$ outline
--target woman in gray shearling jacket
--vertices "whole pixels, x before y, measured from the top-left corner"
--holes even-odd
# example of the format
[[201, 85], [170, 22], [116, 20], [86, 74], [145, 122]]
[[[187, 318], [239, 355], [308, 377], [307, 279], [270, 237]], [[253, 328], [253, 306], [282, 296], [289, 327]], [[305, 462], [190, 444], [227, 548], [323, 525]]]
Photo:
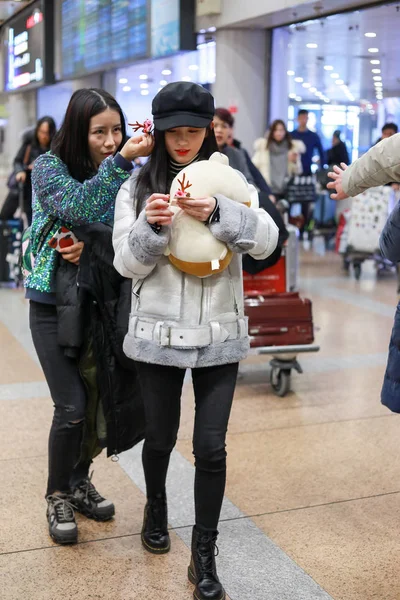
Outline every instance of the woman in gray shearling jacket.
[[186, 369], [191, 367], [195, 394], [196, 414], [193, 440], [195, 460], [195, 502], [196, 522], [193, 532], [189, 580], [196, 585], [195, 596], [198, 600], [225, 600], [225, 592], [217, 576], [214, 554], [218, 522], [225, 488], [226, 472], [225, 439], [237, 375], [239, 361], [247, 355], [249, 344], [243, 300], [241, 255], [247, 252], [256, 259], [264, 259], [276, 249], [279, 230], [266, 212], [249, 208], [220, 195], [210, 198], [177, 200], [178, 207], [207, 226], [217, 239], [224, 242], [235, 255], [226, 271], [203, 279], [180, 272], [164, 255], [170, 238], [172, 217], [167, 196], [172, 181], [179, 171], [194, 161], [208, 159], [217, 148], [212, 125], [215, 104], [210, 93], [196, 84], [181, 82], [166, 85], [153, 100], [155, 145], [150, 160], [123, 185], [117, 197], [113, 238], [116, 269], [124, 276], [132, 279], [132, 306], [128, 331], [124, 345], [125, 354], [135, 360], [145, 406], [146, 427], [143, 460], [147, 491], [147, 501], [142, 532], [142, 542], [145, 549], [158, 555], [170, 550], [165, 485], [170, 454], [175, 444], [179, 426], [181, 393]]

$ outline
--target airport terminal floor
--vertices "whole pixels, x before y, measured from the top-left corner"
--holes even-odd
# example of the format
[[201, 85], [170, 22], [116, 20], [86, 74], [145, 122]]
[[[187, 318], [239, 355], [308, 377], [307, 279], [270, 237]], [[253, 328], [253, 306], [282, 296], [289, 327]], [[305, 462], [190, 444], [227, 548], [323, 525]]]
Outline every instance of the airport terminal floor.
[[[305, 374], [293, 376], [292, 392], [283, 399], [274, 395], [269, 383], [268, 357], [252, 356], [242, 364], [228, 435], [228, 481], [220, 526], [218, 571], [230, 600], [399, 600], [398, 569], [400, 554], [400, 466], [399, 453], [400, 419], [380, 405], [380, 392], [397, 295], [396, 275], [376, 281], [366, 273], [359, 282], [343, 273], [340, 257], [328, 252], [323, 258], [310, 252], [301, 253], [301, 293], [312, 300], [319, 353], [299, 357]], [[139, 446], [121, 455], [116, 463], [101, 456], [94, 464], [94, 481], [103, 494], [115, 502], [116, 518], [108, 523], [91, 522], [78, 514], [79, 544], [72, 547], [55, 546], [48, 536], [44, 496], [47, 462], [47, 437], [52, 415], [52, 403], [30, 339], [27, 317], [27, 303], [20, 290], [0, 289], [0, 479], [1, 483], [0, 588], [1, 600], [101, 599], [106, 600], [189, 600], [194, 588], [186, 581], [191, 530], [194, 520], [192, 496], [194, 471], [191, 450], [193, 398], [189, 379], [185, 385], [180, 433], [169, 474], [168, 489], [172, 550], [169, 555], [153, 556], [142, 548], [140, 536], [145, 498]]]

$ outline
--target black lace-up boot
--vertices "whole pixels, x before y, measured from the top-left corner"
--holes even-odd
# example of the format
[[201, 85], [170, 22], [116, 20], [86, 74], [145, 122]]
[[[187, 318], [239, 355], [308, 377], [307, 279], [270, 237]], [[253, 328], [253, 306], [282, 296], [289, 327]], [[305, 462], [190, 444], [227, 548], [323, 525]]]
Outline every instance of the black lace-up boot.
[[215, 558], [218, 554], [218, 550], [216, 543], [218, 532], [204, 532], [193, 527], [192, 542], [191, 548], [192, 550], [191, 562], [188, 569], [188, 575], [190, 582], [196, 586], [193, 594], [195, 600], [225, 600], [226, 596], [224, 588], [220, 582], [217, 574]]
[[168, 531], [167, 503], [165, 494], [159, 494], [148, 499], [144, 512], [144, 519], [141, 536], [143, 546], [150, 552], [156, 554], [163, 554], [169, 552], [170, 548], [170, 539]]

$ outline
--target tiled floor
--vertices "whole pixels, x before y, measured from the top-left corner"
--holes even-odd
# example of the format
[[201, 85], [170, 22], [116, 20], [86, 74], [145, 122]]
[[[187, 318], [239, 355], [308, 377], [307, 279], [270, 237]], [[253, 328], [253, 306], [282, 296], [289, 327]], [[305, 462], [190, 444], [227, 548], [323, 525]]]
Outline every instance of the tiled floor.
[[[380, 405], [380, 391], [392, 321], [397, 298], [395, 277], [376, 282], [367, 277], [359, 283], [342, 275], [339, 259], [332, 254], [320, 259], [312, 254], [302, 254], [302, 292], [312, 298], [320, 353], [301, 357], [304, 375], [293, 375], [293, 392], [283, 400], [271, 394], [267, 357], [251, 356], [242, 366], [228, 436], [228, 480], [221, 525], [219, 569], [231, 600], [399, 600], [400, 524], [400, 460], [398, 456], [400, 420]], [[101, 456], [95, 463], [95, 481], [101, 491], [116, 502], [117, 516], [111, 523], [98, 524], [78, 516], [80, 543], [74, 548], [57, 548], [47, 535], [43, 494], [46, 477], [46, 444], [53, 407], [31, 344], [27, 324], [27, 305], [18, 291], [0, 290], [0, 600], [68, 600], [73, 598], [111, 600], [182, 600], [191, 598], [192, 588], [186, 579], [193, 511], [192, 500], [193, 470], [191, 448], [193, 397], [190, 385], [186, 384], [179, 441], [171, 463], [169, 479], [170, 524], [172, 528], [172, 553], [159, 558], [148, 554], [140, 547], [140, 531], [145, 498], [139, 447], [125, 453], [117, 464]]]

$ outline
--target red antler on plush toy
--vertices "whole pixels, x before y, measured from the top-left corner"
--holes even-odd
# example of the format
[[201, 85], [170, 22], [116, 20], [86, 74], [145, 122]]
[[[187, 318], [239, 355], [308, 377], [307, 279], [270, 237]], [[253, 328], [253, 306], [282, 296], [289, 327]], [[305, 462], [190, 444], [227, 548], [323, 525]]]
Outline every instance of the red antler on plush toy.
[[185, 191], [189, 188], [193, 186], [192, 185], [189, 181], [185, 182], [186, 175], [184, 172], [182, 180], [177, 179], [180, 186], [180, 190], [179, 190], [175, 193], [175, 197], [185, 197], [189, 198], [190, 197], [190, 193]]
[[146, 119], [143, 124], [142, 124], [137, 121], [133, 124], [129, 123], [129, 124], [132, 128], [135, 133], [141, 129], [143, 133], [147, 134], [151, 134], [152, 132], [153, 127], [153, 123], [150, 119]]

